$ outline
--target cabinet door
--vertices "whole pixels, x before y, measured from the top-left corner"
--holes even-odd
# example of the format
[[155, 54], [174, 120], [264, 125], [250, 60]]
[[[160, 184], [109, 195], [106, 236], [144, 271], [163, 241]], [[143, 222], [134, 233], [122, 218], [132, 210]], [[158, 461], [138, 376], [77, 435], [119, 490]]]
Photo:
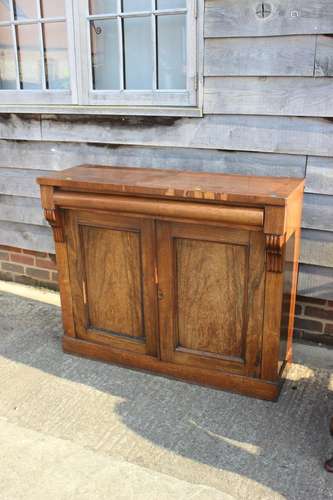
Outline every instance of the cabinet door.
[[243, 375], [260, 376], [260, 355], [262, 335], [265, 267], [264, 236], [260, 232], [160, 221], [157, 226], [160, 340], [161, 358], [166, 361], [203, 368], [235, 372]]
[[150, 220], [95, 212], [75, 211], [67, 211], [65, 215], [66, 219], [66, 230], [73, 301], [73, 311], [77, 337], [84, 339], [109, 345], [116, 349], [121, 349], [153, 355], [157, 355], [156, 328], [156, 297], [154, 243], [154, 222]]

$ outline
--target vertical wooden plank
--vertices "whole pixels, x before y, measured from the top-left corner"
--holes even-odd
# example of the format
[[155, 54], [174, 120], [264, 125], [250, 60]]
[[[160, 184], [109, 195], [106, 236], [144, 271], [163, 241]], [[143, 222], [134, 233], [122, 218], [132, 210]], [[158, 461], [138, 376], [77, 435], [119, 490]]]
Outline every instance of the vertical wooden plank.
[[281, 324], [283, 301], [283, 284], [284, 278], [283, 271], [283, 267], [285, 248], [285, 235], [287, 224], [285, 207], [265, 207], [265, 212], [264, 231], [266, 239], [266, 270], [265, 291], [264, 314], [261, 370], [261, 378], [270, 381], [278, 381]]
[[298, 277], [298, 269], [299, 265], [298, 258], [299, 260], [300, 238], [300, 229], [297, 229], [294, 234], [295, 234], [295, 241], [293, 259], [293, 267], [291, 289], [290, 294], [290, 307], [289, 311], [288, 332], [287, 340], [286, 359], [287, 363], [291, 363], [292, 359], [292, 349], [293, 337], [294, 323], [294, 319], [296, 300], [297, 287]]
[[60, 295], [62, 310], [62, 318], [65, 334], [71, 337], [76, 337], [73, 315], [72, 300], [72, 294], [70, 282], [68, 257], [67, 250], [67, 245], [65, 235], [64, 212], [55, 208], [53, 200], [53, 186], [41, 186], [41, 199], [44, 210], [45, 216], [52, 228], [54, 237], [56, 254], [56, 259], [58, 271]]
[[156, 241], [155, 232], [155, 221], [147, 218], [148, 219], [142, 219], [141, 224], [142, 231], [141, 238], [142, 265], [144, 282], [143, 285], [144, 303], [146, 306], [144, 316], [145, 329], [148, 334], [146, 338], [147, 354], [156, 357], [160, 356], [160, 350], [158, 342], [158, 312], [157, 283], [158, 279], [157, 272], [157, 258], [155, 245]]
[[65, 242], [55, 242], [56, 255], [56, 259], [58, 271], [58, 278], [60, 294], [62, 314], [62, 318], [65, 335], [72, 337], [76, 337], [75, 326], [73, 318], [72, 297], [68, 261], [67, 246]]
[[165, 221], [158, 221], [157, 226], [157, 243], [158, 279], [159, 318], [159, 330], [160, 352], [162, 361], [172, 361], [174, 354], [174, 346], [175, 328], [174, 321], [175, 313], [174, 309], [175, 303], [173, 296], [173, 291], [171, 278], [173, 273], [173, 242], [171, 232], [171, 224]]
[[263, 233], [259, 232], [250, 232], [250, 247], [249, 270], [248, 275], [249, 279], [248, 286], [248, 302], [247, 306], [248, 314], [248, 320], [246, 338], [247, 347], [246, 352], [246, 375], [258, 377], [261, 370], [261, 356], [260, 356], [262, 344], [263, 321], [264, 315], [264, 300], [265, 278], [265, 238]]
[[289, 315], [286, 360], [289, 364], [292, 360], [292, 347], [294, 324], [294, 319], [296, 300], [298, 277], [298, 272], [301, 243], [301, 231], [302, 211], [303, 203], [304, 181], [297, 191], [288, 201], [287, 214], [287, 229], [288, 227], [287, 238], [289, 233], [291, 238], [294, 234], [295, 242], [294, 241], [293, 263], [293, 269], [290, 295], [290, 304]]
[[283, 283], [283, 274], [276, 272], [266, 272], [265, 295], [264, 318], [262, 351], [261, 378], [268, 381], [277, 381], [278, 377], [278, 366], [280, 342], [280, 329], [282, 309]]

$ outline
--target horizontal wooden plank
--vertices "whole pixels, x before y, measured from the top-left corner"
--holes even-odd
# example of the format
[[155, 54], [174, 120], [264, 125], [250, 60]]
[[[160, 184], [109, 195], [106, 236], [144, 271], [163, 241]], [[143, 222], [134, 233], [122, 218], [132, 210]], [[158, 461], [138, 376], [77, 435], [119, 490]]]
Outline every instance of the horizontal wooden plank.
[[309, 156], [308, 159], [306, 173], [306, 182], [305, 191], [311, 193], [316, 193], [329, 195], [333, 195], [333, 157], [317, 157]]
[[312, 194], [305, 193], [304, 198], [303, 214], [302, 227], [312, 229], [320, 229], [326, 231], [333, 231], [333, 197], [331, 196]]
[[17, 139], [36, 140], [40, 140], [41, 136], [40, 115], [26, 115], [4, 114], [0, 114], [0, 139]]
[[[81, 143], [17, 141], [0, 140], [0, 167], [10, 172], [16, 179], [21, 184], [26, 173], [20, 176], [20, 170], [36, 170], [35, 176], [42, 171], [49, 171], [60, 170], [84, 163], [100, 165], [165, 168], [172, 168], [185, 170], [219, 172], [249, 175], [256, 175], [304, 177], [305, 173], [306, 156], [235, 151], [212, 150], [188, 148], [166, 148], [131, 146], [119, 146]], [[12, 182], [11, 191], [7, 194], [17, 194]]]
[[289, 77], [206, 77], [204, 91], [204, 112], [208, 114], [237, 114], [294, 116], [333, 117], [333, 78], [316, 78], [301, 77], [297, 78]]
[[300, 295], [333, 300], [333, 269], [328, 267], [323, 267], [301, 264], [300, 268], [297, 293]]
[[31, 250], [35, 250], [53, 253], [55, 252], [52, 233], [50, 228], [45, 226], [46, 227], [10, 222], [5, 222], [0, 220], [0, 245], [8, 245]]
[[[110, 144], [115, 146], [126, 145], [212, 149], [265, 152], [305, 155], [333, 156], [333, 123], [332, 119], [314, 118], [259, 116], [208, 115], [201, 119], [193, 118], [158, 118], [136, 117], [89, 118], [85, 116], [71, 117], [64, 117], [44, 115], [41, 122], [43, 140], [47, 141]], [[25, 139], [27, 134], [24, 124], [21, 123], [21, 133], [17, 128], [15, 137]], [[0, 126], [0, 139], [4, 138], [1, 134], [2, 130]], [[13, 119], [12, 115], [7, 120]]]
[[322, 266], [333, 267], [333, 232], [304, 229], [302, 231], [300, 262], [310, 264]]
[[262, 12], [262, 3], [255, 0], [205, 0], [205, 21], [204, 32], [206, 37], [226, 37], [291, 35], [314, 34], [324, 34], [333, 32], [333, 4], [331, 0], [271, 0], [265, 3], [264, 18]]
[[316, 51], [315, 64], [315, 77], [324, 77], [333, 76], [333, 39], [332, 35], [328, 36], [318, 36]]
[[40, 200], [36, 198], [0, 195], [0, 221], [14, 222], [37, 225], [47, 226], [47, 223], [43, 216], [43, 212], [41, 207]]
[[[22, 169], [6, 168], [0, 167], [0, 194], [39, 198], [40, 194], [40, 189], [36, 182], [36, 178], [41, 175], [45, 175], [47, 172], [46, 170], [28, 169]], [[1, 153], [1, 147], [0, 149], [0, 155]]]
[[258, 37], [205, 39], [204, 74], [208, 76], [309, 76], [313, 77], [316, 41], [316, 36]]
[[143, 145], [147, 146], [216, 149], [284, 153], [306, 155], [333, 156], [333, 120], [321, 118], [314, 118], [259, 116], [209, 115], [202, 118], [170, 118], [148, 119], [144, 117], [114, 117], [107, 119], [101, 117], [97, 120], [92, 120], [86, 117], [76, 117], [76, 120], [54, 116], [43, 116], [42, 121], [42, 134], [44, 140], [98, 143]]

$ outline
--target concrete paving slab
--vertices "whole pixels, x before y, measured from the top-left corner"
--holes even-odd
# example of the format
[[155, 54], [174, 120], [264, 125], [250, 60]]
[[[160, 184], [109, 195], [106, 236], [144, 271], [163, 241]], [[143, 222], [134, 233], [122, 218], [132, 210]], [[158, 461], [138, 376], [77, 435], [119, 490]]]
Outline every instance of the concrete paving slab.
[[191, 484], [157, 472], [86, 449], [70, 441], [57, 438], [12, 424], [0, 418], [1, 465], [0, 470], [0, 496], [2, 500], [89, 500], [93, 499], [104, 500], [116, 499], [123, 500], [183, 500], [187, 499], [210, 500], [233, 500], [231, 496], [224, 494], [213, 488], [202, 485]]
[[62, 328], [59, 307], [8, 293], [0, 292], [0, 417], [10, 424], [54, 438], [67, 441], [92, 452], [144, 468], [200, 487], [205, 486], [238, 499], [295, 499], [310, 500], [333, 499], [333, 477], [323, 470], [323, 461], [333, 450], [332, 442], [328, 434], [328, 421], [333, 412], [333, 380], [331, 370], [315, 366], [294, 363], [278, 403], [270, 403], [193, 385], [119, 367], [63, 354], [60, 343]]

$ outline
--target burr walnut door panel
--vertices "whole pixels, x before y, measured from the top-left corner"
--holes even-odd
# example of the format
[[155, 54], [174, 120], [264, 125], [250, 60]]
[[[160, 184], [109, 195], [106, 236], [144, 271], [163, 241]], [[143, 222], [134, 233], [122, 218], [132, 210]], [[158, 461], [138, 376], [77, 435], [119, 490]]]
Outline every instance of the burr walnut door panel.
[[156, 328], [156, 295], [153, 221], [144, 219], [101, 213], [68, 211], [67, 216], [67, 234], [70, 272], [74, 302], [73, 306], [77, 337], [84, 339], [106, 344], [115, 348], [153, 355], [157, 355]]
[[157, 226], [158, 270], [159, 280], [159, 311], [161, 358], [166, 361], [203, 368], [236, 372], [245, 375], [260, 376], [260, 356], [263, 314], [265, 262], [263, 233], [254, 231], [240, 230], [160, 221]]

